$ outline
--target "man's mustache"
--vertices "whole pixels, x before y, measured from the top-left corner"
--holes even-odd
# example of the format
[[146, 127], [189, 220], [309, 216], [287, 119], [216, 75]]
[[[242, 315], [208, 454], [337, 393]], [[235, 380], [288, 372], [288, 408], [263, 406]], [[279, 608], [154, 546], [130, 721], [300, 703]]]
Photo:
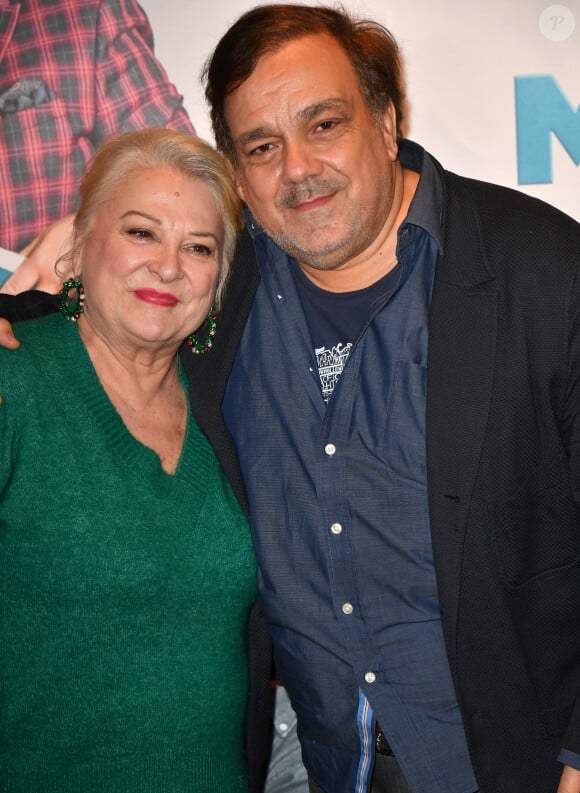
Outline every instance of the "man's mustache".
[[342, 188], [343, 184], [341, 180], [331, 179], [333, 180], [310, 177], [302, 182], [289, 185], [282, 196], [278, 199], [277, 203], [278, 209], [290, 209], [320, 196], [324, 196], [332, 194]]

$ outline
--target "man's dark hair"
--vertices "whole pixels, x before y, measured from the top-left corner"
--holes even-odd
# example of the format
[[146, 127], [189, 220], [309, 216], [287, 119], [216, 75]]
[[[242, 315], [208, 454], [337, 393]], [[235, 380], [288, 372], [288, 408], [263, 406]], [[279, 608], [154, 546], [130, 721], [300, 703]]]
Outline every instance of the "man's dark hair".
[[398, 45], [389, 31], [377, 22], [353, 18], [343, 9], [334, 9], [329, 7], [286, 4], [259, 5], [241, 16], [223, 36], [203, 68], [202, 79], [206, 84], [205, 94], [209, 105], [216, 146], [235, 163], [235, 148], [225, 119], [224, 108], [226, 98], [250, 76], [262, 56], [277, 51], [292, 40], [308, 35], [326, 33], [335, 38], [350, 60], [357, 75], [361, 92], [373, 117], [379, 121], [391, 100], [396, 112], [398, 138], [401, 137], [402, 107], [404, 98]]

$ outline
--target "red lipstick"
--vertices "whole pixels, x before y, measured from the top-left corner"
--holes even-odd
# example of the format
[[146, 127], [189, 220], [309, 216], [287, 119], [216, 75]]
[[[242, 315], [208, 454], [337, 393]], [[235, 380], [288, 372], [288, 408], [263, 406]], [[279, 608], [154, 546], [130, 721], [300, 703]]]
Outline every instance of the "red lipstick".
[[135, 296], [143, 302], [162, 307], [174, 307], [179, 301], [175, 296], [169, 293], [162, 293], [152, 289], [139, 289], [134, 291]]

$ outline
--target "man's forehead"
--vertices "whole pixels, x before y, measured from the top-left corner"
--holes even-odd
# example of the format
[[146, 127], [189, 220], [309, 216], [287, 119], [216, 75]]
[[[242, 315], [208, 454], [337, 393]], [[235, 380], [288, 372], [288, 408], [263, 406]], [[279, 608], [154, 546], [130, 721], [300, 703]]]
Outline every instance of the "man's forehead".
[[249, 77], [233, 90], [226, 99], [224, 108], [230, 124], [236, 124], [242, 117], [250, 122], [252, 116], [258, 125], [261, 119], [282, 111], [289, 117], [297, 120], [306, 119], [331, 106], [351, 101], [354, 94], [359, 93], [358, 81], [350, 61], [336, 40], [327, 34], [315, 34], [294, 39], [276, 51], [265, 53], [258, 61]]
[[328, 69], [335, 73], [343, 71], [354, 72], [350, 59], [339, 42], [332, 36], [325, 32], [300, 35], [272, 50], [267, 50], [259, 56], [251, 72], [231, 93], [235, 92], [249, 82], [268, 85], [276, 80], [281, 73], [287, 75], [307, 73], [312, 74], [319, 73]]

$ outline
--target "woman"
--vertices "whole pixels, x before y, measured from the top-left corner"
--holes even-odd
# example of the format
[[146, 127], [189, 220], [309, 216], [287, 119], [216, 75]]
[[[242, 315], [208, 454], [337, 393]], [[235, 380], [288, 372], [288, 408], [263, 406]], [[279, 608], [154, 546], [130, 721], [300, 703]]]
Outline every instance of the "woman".
[[239, 202], [220, 157], [206, 144], [186, 134], [158, 129], [131, 133], [109, 142], [97, 153], [82, 183], [71, 251], [58, 262], [65, 281], [61, 298], [61, 314], [19, 325], [21, 347], [16, 353], [0, 350], [2, 452], [0, 462], [0, 582], [1, 622], [0, 775], [2, 791], [57, 792], [211, 793], [249, 790], [243, 752], [243, 718], [248, 686], [244, 631], [255, 592], [255, 566], [247, 522], [209, 445], [190, 414], [177, 352], [186, 337], [193, 355], [209, 350], [216, 327], [216, 314], [241, 222]]

